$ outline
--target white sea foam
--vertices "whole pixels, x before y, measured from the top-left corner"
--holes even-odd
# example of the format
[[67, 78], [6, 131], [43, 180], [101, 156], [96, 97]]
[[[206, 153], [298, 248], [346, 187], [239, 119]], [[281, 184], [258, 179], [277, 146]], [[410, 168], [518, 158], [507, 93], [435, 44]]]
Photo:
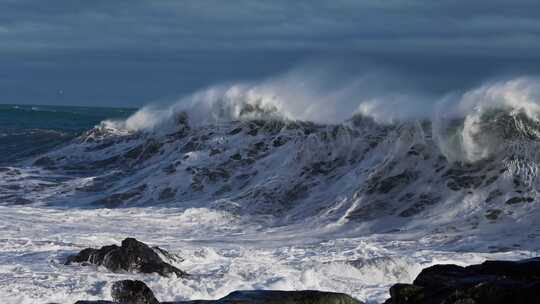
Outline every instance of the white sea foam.
[[[428, 249], [421, 241], [392, 239], [383, 235], [352, 238], [338, 238], [296, 228], [293, 234], [288, 229], [268, 231], [243, 226], [243, 233], [232, 231], [223, 235], [223, 228], [231, 226], [230, 219], [212, 215], [212, 211], [144, 208], [109, 210], [67, 210], [29, 207], [13, 208], [0, 207], [0, 283], [0, 295], [5, 303], [24, 303], [49, 302], [71, 303], [81, 299], [110, 299], [110, 286], [114, 281], [124, 279], [141, 279], [149, 285], [160, 300], [215, 299], [238, 289], [282, 289], [286, 290], [315, 289], [348, 293], [369, 303], [381, 302], [388, 297], [388, 288], [395, 282], [410, 282], [422, 268], [437, 263], [456, 263], [461, 265], [480, 262], [486, 258], [524, 258], [532, 253], [524, 251], [494, 254], [478, 253], [458, 253], [444, 250]], [[76, 266], [65, 266], [61, 264], [66, 256], [89, 246], [96, 247], [120, 242], [127, 234], [150, 244], [159, 246], [181, 255], [186, 260], [176, 265], [194, 275], [189, 279], [162, 278], [156, 275], [114, 274], [103, 268]], [[438, 241], [431, 240], [434, 248]]]

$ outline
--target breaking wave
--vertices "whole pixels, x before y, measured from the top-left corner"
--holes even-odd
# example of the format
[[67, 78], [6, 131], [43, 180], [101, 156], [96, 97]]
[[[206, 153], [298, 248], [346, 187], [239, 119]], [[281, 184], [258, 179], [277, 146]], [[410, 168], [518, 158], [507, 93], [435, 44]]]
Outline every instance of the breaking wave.
[[[90, 206], [111, 208], [137, 206], [169, 205], [184, 208], [209, 208], [241, 218], [246, 216], [269, 225], [287, 225], [308, 222], [317, 227], [337, 227], [348, 225], [366, 231], [410, 228], [427, 219], [443, 227], [453, 227], [458, 223], [476, 226], [487, 225], [502, 218], [513, 220], [527, 216], [538, 196], [538, 147], [540, 131], [539, 108], [540, 80], [528, 77], [490, 83], [469, 91], [445, 96], [428, 105], [421, 96], [415, 102], [427, 105], [422, 110], [402, 111], [401, 107], [409, 107], [415, 93], [385, 93], [375, 98], [375, 88], [364, 94], [358, 92], [373, 85], [373, 79], [362, 79], [331, 88], [325, 87], [325, 94], [319, 95], [322, 80], [318, 78], [301, 79], [294, 74], [260, 83], [248, 83], [218, 86], [198, 92], [168, 107], [144, 107], [125, 120], [105, 121], [68, 145], [33, 159], [29, 164], [43, 168], [54, 176], [51, 183], [37, 187], [31, 173], [3, 171], [6, 204], [33, 202], [40, 204]], [[380, 226], [383, 218], [394, 218], [391, 225]], [[28, 187], [21, 187], [20, 183], [21, 175], [28, 179]], [[454, 213], [457, 217], [440, 216]]]
[[[540, 80], [526, 77], [488, 83], [469, 91], [433, 98], [385, 83], [376, 77], [365, 77], [332, 86], [315, 74], [307, 78], [293, 74], [261, 82], [216, 86], [184, 98], [170, 106], [147, 106], [126, 119], [106, 120], [63, 145], [7, 167], [0, 167], [0, 201], [5, 231], [20, 238], [4, 241], [4, 280], [11, 282], [2, 292], [17, 298], [22, 290], [31, 295], [25, 301], [32, 304], [38, 296], [56, 301], [91, 294], [102, 299], [106, 282], [127, 275], [90, 271], [92, 275], [58, 265], [65, 252], [84, 247], [109, 244], [130, 234], [178, 249], [186, 259], [182, 267], [200, 276], [201, 280], [185, 281], [144, 278], [151, 287], [167, 297], [181, 295], [186, 298], [216, 298], [236, 289], [323, 289], [346, 292], [363, 299], [385, 300], [389, 283], [410, 282], [423, 267], [434, 263], [458, 261], [463, 264], [484, 260], [493, 253], [508, 258], [538, 251], [540, 208], [539, 150], [540, 136], [539, 108]], [[22, 258], [12, 252], [32, 252], [15, 267], [11, 262]], [[36, 273], [42, 274], [39, 289], [36, 293]], [[73, 292], [73, 277], [81, 287]]]

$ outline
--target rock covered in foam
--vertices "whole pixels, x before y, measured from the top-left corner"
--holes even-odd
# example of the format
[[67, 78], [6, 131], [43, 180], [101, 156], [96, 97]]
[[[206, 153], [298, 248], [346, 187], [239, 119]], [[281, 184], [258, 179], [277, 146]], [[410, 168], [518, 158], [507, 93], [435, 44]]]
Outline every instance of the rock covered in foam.
[[437, 265], [424, 269], [418, 276], [412, 284], [397, 284], [391, 287], [390, 291], [391, 297], [385, 304], [427, 304], [446, 303], [495, 304], [512, 303], [517, 304], [524, 303], [540, 303], [540, 296], [537, 291], [540, 286], [540, 258], [535, 258], [518, 261], [487, 261], [481, 264], [464, 267], [453, 265]]
[[149, 246], [133, 238], [126, 238], [122, 242], [120, 247], [116, 245], [105, 246], [99, 249], [87, 248], [83, 250], [76, 255], [70, 256], [65, 263], [67, 265], [74, 263], [90, 264], [103, 266], [113, 272], [124, 271], [146, 273], [156, 273], [162, 276], [168, 277], [173, 274], [179, 277], [184, 277], [188, 275], [187, 273], [162, 260], [160, 254], [164, 256], [174, 256], [160, 248], [156, 249], [150, 248]]

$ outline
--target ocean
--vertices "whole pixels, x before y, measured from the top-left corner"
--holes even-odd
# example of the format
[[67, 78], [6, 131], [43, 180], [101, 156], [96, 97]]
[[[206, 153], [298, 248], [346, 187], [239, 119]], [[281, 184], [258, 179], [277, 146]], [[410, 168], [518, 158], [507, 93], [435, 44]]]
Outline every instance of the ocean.
[[104, 108], [37, 105], [16, 105], [0, 104], [0, 165], [12, 164], [29, 157], [44, 153], [58, 146], [68, 142], [106, 119], [119, 119], [126, 118], [136, 110], [125, 108]]
[[[301, 115], [312, 94], [293, 105], [297, 91], [286, 87], [236, 85], [202, 91], [169, 106], [131, 109], [1, 105], [0, 112], [0, 298], [5, 303], [72, 303], [78, 300], [107, 300], [113, 282], [125, 279], [143, 280], [160, 300], [173, 301], [220, 298], [236, 290], [270, 289], [287, 290], [320, 290], [342, 292], [371, 304], [384, 302], [389, 296], [388, 290], [394, 283], [411, 283], [424, 267], [444, 263], [467, 265], [490, 259], [520, 259], [537, 255], [540, 248], [540, 191], [540, 109], [536, 104], [537, 81], [519, 79], [478, 88], [464, 94], [437, 115], [382, 121], [379, 107], [364, 107], [344, 119], [316, 120], [327, 112], [323, 103]], [[184, 258], [173, 265], [192, 275], [188, 278], [165, 278], [150, 274], [114, 273], [103, 268], [64, 264], [66, 257], [86, 248], [117, 244], [129, 236], [153, 246], [158, 246]], [[343, 116], [330, 112], [332, 118]]]

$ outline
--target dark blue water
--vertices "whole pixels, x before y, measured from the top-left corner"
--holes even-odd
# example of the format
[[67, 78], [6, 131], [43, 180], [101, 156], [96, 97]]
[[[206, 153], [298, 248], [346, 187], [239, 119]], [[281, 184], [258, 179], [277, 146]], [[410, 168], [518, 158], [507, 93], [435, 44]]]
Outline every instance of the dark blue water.
[[120, 108], [69, 107], [61, 106], [0, 105], [0, 164], [7, 165], [17, 162], [29, 157], [46, 152], [67, 142], [106, 119], [120, 119], [125, 118], [132, 114], [136, 109]]

